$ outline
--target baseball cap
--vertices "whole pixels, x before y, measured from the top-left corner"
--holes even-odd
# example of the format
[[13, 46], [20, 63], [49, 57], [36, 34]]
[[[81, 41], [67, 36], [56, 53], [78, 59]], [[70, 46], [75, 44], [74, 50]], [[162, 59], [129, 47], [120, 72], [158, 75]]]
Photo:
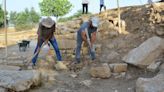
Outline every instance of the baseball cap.
[[98, 27], [99, 23], [99, 19], [97, 17], [93, 17], [91, 18], [92, 24], [94, 27]]

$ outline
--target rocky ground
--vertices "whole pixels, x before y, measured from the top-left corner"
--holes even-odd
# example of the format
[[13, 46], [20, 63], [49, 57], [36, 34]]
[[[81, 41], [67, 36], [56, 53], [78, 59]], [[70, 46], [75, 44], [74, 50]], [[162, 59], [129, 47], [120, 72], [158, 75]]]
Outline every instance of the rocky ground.
[[56, 66], [56, 62], [55, 55], [51, 48], [48, 53], [45, 53], [47, 48], [43, 48], [43, 50], [40, 54], [36, 70], [32, 70], [30, 66], [27, 70], [19, 71], [20, 67], [23, 67], [24, 62], [29, 59], [32, 54], [36, 44], [36, 41], [32, 41], [30, 48], [28, 48], [26, 52], [18, 52], [18, 46], [11, 46], [8, 50], [10, 51], [8, 59], [3, 58], [5, 54], [5, 50], [0, 48], [0, 64], [1, 62], [0, 71], [0, 92], [164, 92], [164, 29], [164, 3], [158, 3], [151, 6], [150, 5], [127, 7], [121, 8], [121, 31], [119, 31], [117, 13], [116, 9], [106, 11], [100, 14], [96, 14], [93, 16], [98, 16], [100, 19], [100, 26], [98, 30], [96, 46], [97, 59], [93, 62], [91, 62], [87, 53], [87, 49], [84, 45], [82, 52], [82, 63], [77, 65], [70, 64], [74, 59], [74, 53], [76, 37], [75, 31], [76, 32], [82, 22], [87, 20], [90, 16], [85, 15], [79, 18], [63, 23], [61, 23], [57, 26], [58, 28], [57, 38], [59, 42], [59, 46], [62, 52], [64, 62], [68, 68], [67, 70], [57, 70]]

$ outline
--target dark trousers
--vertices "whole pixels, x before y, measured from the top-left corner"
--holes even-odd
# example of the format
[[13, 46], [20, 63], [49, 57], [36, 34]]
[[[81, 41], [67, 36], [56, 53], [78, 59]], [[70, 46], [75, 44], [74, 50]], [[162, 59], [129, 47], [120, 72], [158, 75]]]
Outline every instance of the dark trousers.
[[104, 10], [106, 10], [106, 6], [104, 5], [100, 5], [100, 13], [101, 11], [101, 10], [104, 6]]
[[87, 15], [88, 11], [88, 4], [82, 4], [83, 12], [82, 11], [83, 15], [85, 12]]

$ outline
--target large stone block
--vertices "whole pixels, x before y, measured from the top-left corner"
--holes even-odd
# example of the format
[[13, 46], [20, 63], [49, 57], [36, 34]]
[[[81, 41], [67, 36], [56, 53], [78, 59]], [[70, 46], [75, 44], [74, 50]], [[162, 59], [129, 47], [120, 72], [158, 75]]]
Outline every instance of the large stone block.
[[97, 78], [104, 78], [102, 79], [106, 78], [109, 78], [111, 75], [111, 71], [108, 65], [109, 64], [104, 64], [104, 65], [97, 67], [91, 67], [90, 72], [91, 76]]
[[127, 70], [127, 66], [129, 66], [125, 63], [114, 63], [116, 64], [111, 64], [109, 65], [112, 71], [112, 72], [117, 73], [126, 72]]
[[153, 78], [139, 78], [136, 83], [136, 92], [164, 92], [164, 75], [162, 74], [160, 74], [158, 75]]
[[17, 92], [22, 91], [28, 90], [31, 86], [37, 86], [39, 85], [41, 81], [40, 76], [41, 78], [40, 73], [40, 72], [32, 70], [22, 71], [18, 71], [4, 70], [0, 70], [0, 87], [7, 89], [9, 89]]
[[125, 61], [127, 63], [132, 64], [139, 67], [144, 68], [154, 62], [155, 62], [155, 59], [163, 52], [164, 48], [164, 40], [162, 38], [158, 37], [153, 37], [147, 40], [138, 47], [130, 51], [123, 59], [123, 61]]

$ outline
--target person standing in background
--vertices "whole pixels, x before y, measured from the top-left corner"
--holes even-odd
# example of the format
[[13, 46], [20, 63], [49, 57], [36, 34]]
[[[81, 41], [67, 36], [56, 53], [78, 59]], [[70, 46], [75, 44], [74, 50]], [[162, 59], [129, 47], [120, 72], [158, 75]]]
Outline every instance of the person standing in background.
[[101, 14], [101, 10], [104, 6], [104, 10], [106, 10], [106, 6], [104, 4], [104, 0], [100, 0], [100, 12]]
[[82, 14], [85, 14], [83, 13], [87, 14], [88, 12], [88, 7], [89, 1], [87, 0], [82, 0], [82, 10], [83, 10]]
[[153, 4], [153, 1], [152, 0], [148, 0], [148, 4]]

